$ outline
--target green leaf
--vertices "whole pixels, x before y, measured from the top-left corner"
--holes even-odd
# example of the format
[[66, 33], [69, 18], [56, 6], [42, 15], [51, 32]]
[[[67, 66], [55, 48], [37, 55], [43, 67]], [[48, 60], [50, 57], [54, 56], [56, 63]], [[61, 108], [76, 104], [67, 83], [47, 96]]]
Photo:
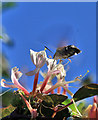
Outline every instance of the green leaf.
[[[41, 105], [39, 109], [41, 109], [39, 111], [41, 116], [45, 116], [47, 118], [52, 120], [52, 118], [51, 118], [54, 112], [54, 110], [53, 110], [42, 105]], [[63, 120], [64, 116], [66, 118], [70, 116], [70, 114], [68, 108], [66, 108], [61, 111], [57, 112], [54, 118], [56, 120]]]
[[75, 101], [76, 102], [85, 98], [90, 97], [96, 95], [98, 95], [98, 84], [90, 84], [86, 85], [82, 87], [75, 93], [73, 97]]
[[43, 102], [42, 103], [46, 106], [50, 107], [54, 107], [58, 105], [59, 104], [60, 104], [68, 98], [69, 97], [62, 95], [52, 94], [50, 95], [43, 95]]
[[11, 103], [13, 99], [14, 95], [12, 91], [8, 91], [10, 92], [7, 92], [1, 96], [0, 97], [2, 97], [2, 106], [5, 107], [9, 106]]
[[0, 39], [4, 39], [3, 38], [0, 34]]
[[[69, 107], [71, 110], [71, 114], [73, 115], [77, 115], [77, 112], [75, 107], [74, 104], [70, 105]], [[61, 103], [65, 105], [66, 105], [70, 103], [71, 101], [72, 100], [68, 99], [63, 102]]]
[[0, 114], [2, 114], [2, 116], [0, 116], [0, 119], [9, 115], [17, 108], [15, 107], [14, 107], [10, 104], [9, 106], [4, 108], [0, 108]]
[[10, 75], [7, 70], [2, 69], [2, 76], [6, 78], [7, 79], [11, 78], [10, 77]]
[[[77, 115], [78, 114], [74, 105], [75, 104], [72, 104], [68, 107], [71, 109], [71, 115]], [[80, 102], [82, 103], [79, 103], [78, 107], [77, 105], [78, 110], [82, 113], [83, 108], [85, 104], [83, 103], [85, 102]], [[68, 99], [63, 102], [62, 103], [62, 104], [66, 105], [70, 103], [71, 101], [72, 100]]]
[[82, 113], [84, 109], [85, 105], [85, 104], [86, 103], [83, 102], [79, 103], [79, 105], [77, 107], [80, 113]]
[[54, 111], [54, 110], [51, 109], [46, 107], [41, 104], [40, 105], [39, 111], [41, 116], [45, 116], [50, 117], [53, 115]]
[[4, 9], [7, 9], [15, 6], [17, 4], [14, 2], [4, 2], [2, 5], [3, 10]]
[[[68, 99], [63, 102], [61, 103], [65, 105], [66, 105], [70, 103], [71, 101], [72, 100]], [[70, 109], [74, 111], [75, 109], [74, 104], [73, 104], [69, 106]]]

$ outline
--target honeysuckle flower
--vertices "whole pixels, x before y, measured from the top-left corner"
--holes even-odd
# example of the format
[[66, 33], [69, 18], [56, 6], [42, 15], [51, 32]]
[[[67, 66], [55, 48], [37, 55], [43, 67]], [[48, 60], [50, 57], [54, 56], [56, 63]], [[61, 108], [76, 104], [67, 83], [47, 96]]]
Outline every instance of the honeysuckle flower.
[[[61, 73], [57, 75], [56, 76], [58, 80], [66, 81], [65, 80], [66, 72], [63, 65], [62, 64], [58, 64], [60, 65], [56, 68], [58, 69], [62, 72]], [[57, 93], [60, 94], [61, 90], [61, 86], [60, 85], [57, 89]], [[64, 93], [66, 93], [65, 90], [66, 92], [65, 88], [64, 91], [63, 89]], [[66, 84], [65, 85], [66, 87]]]
[[[19, 79], [22, 75], [22, 74], [17, 67], [13, 67], [15, 68], [12, 68], [11, 74], [11, 78], [13, 85], [11, 85], [7, 84], [6, 80], [2, 79], [1, 81], [1, 85], [2, 87], [11, 88], [16, 88], [20, 89], [27, 95], [29, 95], [29, 92], [20, 84], [18, 80], [19, 80]], [[5, 82], [6, 82], [6, 83], [5, 84]]]
[[79, 76], [78, 78], [77, 76], [75, 79], [71, 81], [67, 81], [67, 82], [62, 79], [61, 79], [54, 85], [49, 89], [43, 93], [47, 94], [51, 92], [51, 91], [61, 86], [62, 87], [73, 97], [73, 93], [69, 90], [68, 89], [66, 85], [70, 83], [74, 83], [74, 82], [78, 81]]
[[[61, 64], [60, 63], [57, 67], [57, 69], [61, 71], [60, 74], [56, 75], [58, 82], [60, 80], [65, 81], [66, 72], [63, 65]], [[61, 90], [61, 86], [60, 85], [57, 89], [57, 93], [60, 94]], [[64, 90], [65, 92], [65, 89]]]
[[[52, 83], [47, 83], [45, 88], [44, 88], [43, 92], [47, 91], [48, 89], [52, 87]], [[43, 84], [38, 84], [36, 90], [36, 91], [40, 91], [41, 85]]]
[[[48, 83], [52, 83], [52, 79], [56, 76], [59, 81], [62, 77], [63, 80], [66, 75], [66, 71], [64, 70], [64, 66], [61, 64], [55, 64], [58, 62], [56, 60], [47, 58], [46, 63], [47, 63], [48, 71], [48, 72], [51, 71], [52, 72], [58, 70], [61, 72], [58, 74], [52, 74], [49, 79], [47, 83], [48, 85]], [[44, 72], [40, 71], [41, 75], [45, 78], [47, 74], [48, 73], [42, 73]], [[57, 92], [59, 94], [61, 92], [61, 88], [59, 85]], [[45, 91], [46, 90], [42, 91], [45, 92]], [[51, 91], [52, 93], [54, 92], [52, 91]], [[65, 80], [64, 79], [64, 81], [65, 81]], [[52, 87], [52, 86], [51, 85], [51, 87]], [[48, 89], [49, 89], [49, 88], [48, 87]]]
[[35, 75], [33, 87], [32, 93], [34, 94], [36, 90], [38, 81], [39, 72], [38, 71]]
[[[61, 94], [66, 95], [66, 91], [67, 92], [64, 88], [63, 91], [63, 93]], [[65, 84], [65, 87], [68, 88], [68, 84]]]
[[93, 105], [90, 110], [88, 114], [88, 118], [96, 118], [97, 120], [98, 116], [98, 106], [97, 108], [98, 102], [98, 96], [94, 96], [94, 101]]
[[[40, 92], [44, 92], [44, 88], [46, 87], [46, 84], [50, 82], [51, 81], [49, 81], [52, 75], [53, 77], [57, 76], [58, 80], [64, 79], [64, 78], [66, 75], [66, 71], [64, 70], [64, 66], [61, 64], [55, 64], [58, 62], [56, 60], [47, 58], [46, 61], [48, 69], [48, 70], [47, 74], [41, 74], [44, 75], [45, 78], [43, 83], [42, 84], [41, 89], [40, 87]], [[59, 87], [58, 90], [59, 88], [58, 93], [60, 93], [60, 88], [61, 90], [60, 86], [56, 85], [57, 86], [55, 87]], [[52, 88], [52, 91], [50, 87], [50, 89], [51, 91], [48, 92], [48, 91], [44, 93], [48, 93], [54, 91], [53, 90]], [[54, 88], [55, 88], [54, 86], [53, 89]], [[41, 71], [41, 73], [42, 73], [42, 72]], [[58, 84], [58, 83], [57, 82], [57, 84]]]
[[55, 89], [59, 87], [60, 87], [60, 81], [58, 81], [58, 82], [46, 91], [43, 93], [47, 94], [54, 90]]
[[46, 60], [47, 68], [48, 66], [48, 71], [53, 70], [56, 66], [57, 61], [56, 60], [47, 58]]
[[47, 63], [48, 71], [52, 71], [59, 70], [60, 72], [61, 73], [56, 75], [58, 79], [64, 78], [66, 76], [66, 72], [63, 65], [60, 63], [58, 65], [56, 60], [47, 58], [46, 63]]
[[[65, 75], [66, 77], [66, 70], [65, 72], [64, 67], [61, 63], [57, 64], [56, 65], [57, 61], [56, 60], [47, 58], [46, 62], [47, 60], [46, 64], [47, 62], [48, 72], [51, 71], [52, 72], [57, 70], [61, 72], [59, 74], [55, 74], [55, 75], [59, 81], [60, 80], [63, 79], [64, 80]], [[62, 92], [61, 91], [61, 86], [59, 86], [57, 92], [58, 93]]]
[[30, 49], [30, 56], [33, 63], [36, 67], [35, 70], [33, 70], [29, 72], [26, 73], [27, 76], [31, 76], [37, 73], [40, 69], [45, 63], [46, 62], [46, 58], [47, 58], [45, 50], [44, 51], [36, 52]]
[[7, 88], [16, 88], [18, 86], [14, 85], [9, 85], [5, 83], [7, 81], [3, 79], [1, 79], [1, 86]]
[[47, 74], [47, 75], [44, 80], [40, 89], [40, 92], [42, 92], [46, 86], [47, 82], [48, 84], [49, 78], [50, 78], [52, 74], [56, 74], [55, 75], [60, 73], [60, 71], [58, 70], [54, 70], [56, 71], [49, 71]]
[[66, 74], [66, 72], [63, 65], [61, 64], [60, 64], [56, 67], [58, 68], [56, 69], [61, 71], [60, 74], [56, 75], [58, 79], [58, 80], [64, 78], [65, 78]]
[[[68, 86], [69, 83], [73, 83], [81, 80], [79, 78], [83, 77], [81, 75], [77, 77], [73, 80], [69, 81], [66, 82], [63, 78], [64, 77], [60, 77], [60, 81], [59, 79], [58, 82], [46, 91], [42, 93], [44, 93], [47, 94], [54, 90], [55, 89], [59, 87], [63, 87], [65, 89], [64, 92], [65, 95], [66, 91], [73, 97], [74, 94], [69, 90], [67, 86]], [[58, 68], [57, 72], [58, 71], [60, 72], [58, 74], [62, 73], [61, 72]], [[60, 90], [58, 90], [58, 93], [60, 93]], [[44, 80], [44, 82], [47, 82], [45, 84], [48, 82]], [[56, 71], [57, 70], [55, 70], [55, 71]], [[44, 87], [45, 87], [45, 86], [44, 85]]]
[[[40, 69], [40, 74], [41, 74], [43, 78], [45, 78], [47, 74], [46, 72], [42, 72]], [[52, 79], [56, 76], [55, 75], [51, 75], [51, 76], [48, 81], [48, 83], [52, 83]]]
[[20, 94], [27, 106], [27, 107], [29, 110], [31, 114], [31, 117], [32, 119], [37, 117], [37, 109], [33, 109], [30, 103], [26, 100], [24, 96], [20, 93]]
[[97, 108], [98, 102], [98, 96], [94, 96], [94, 101], [93, 105], [90, 104], [86, 109], [84, 112], [82, 117], [85, 118], [89, 118], [91, 120], [96, 119], [97, 120], [98, 116], [98, 106]]

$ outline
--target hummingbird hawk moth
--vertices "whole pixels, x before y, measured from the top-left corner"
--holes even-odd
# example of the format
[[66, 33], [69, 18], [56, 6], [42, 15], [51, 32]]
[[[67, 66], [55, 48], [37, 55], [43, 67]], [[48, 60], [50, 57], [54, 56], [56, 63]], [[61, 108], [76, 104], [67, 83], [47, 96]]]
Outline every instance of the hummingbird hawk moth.
[[82, 50], [80, 50], [75, 46], [73, 45], [70, 45], [66, 46], [57, 48], [55, 53], [53, 57], [55, 60], [61, 59], [65, 59], [71, 57], [71, 56], [79, 54], [81, 51]]

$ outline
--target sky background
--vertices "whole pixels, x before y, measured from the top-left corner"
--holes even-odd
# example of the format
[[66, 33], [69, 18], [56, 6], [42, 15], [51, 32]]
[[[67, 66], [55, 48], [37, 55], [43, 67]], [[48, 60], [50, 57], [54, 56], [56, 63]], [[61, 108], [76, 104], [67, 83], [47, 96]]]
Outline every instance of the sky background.
[[[93, 77], [93, 82], [96, 82], [96, 4], [95, 2], [81, 3], [72, 2], [68, 3], [68, 2], [63, 3], [57, 2], [59, 3], [51, 3], [37, 2], [39, 3], [33, 2], [29, 3], [21, 2], [19, 3], [17, 2], [15, 7], [3, 12], [2, 17], [2, 22], [3, 26], [6, 30], [7, 33], [11, 38], [14, 43], [14, 47], [9, 47], [4, 44], [2, 45], [2, 49], [3, 51], [6, 55], [10, 63], [11, 68], [16, 66], [20, 68], [20, 69], [24, 74], [23, 76], [20, 81], [29, 91], [31, 91], [33, 84], [33, 77], [27, 77], [25, 74], [27, 72], [34, 69], [35, 67], [32, 62], [30, 58], [29, 50], [32, 49], [36, 51], [39, 51], [44, 50], [44, 46], [46, 46], [55, 53], [57, 47], [63, 43], [63, 45], [68, 44], [68, 45], [73, 44], [79, 48], [79, 49], [83, 52], [76, 56], [73, 56], [72, 61], [69, 65], [70, 68], [67, 73], [66, 77], [66, 81], [72, 80], [76, 77], [80, 75], [84, 75], [88, 69], [91, 72], [89, 72]], [[74, 88], [70, 88], [70, 90], [74, 93], [78, 89]], [[70, 84], [70, 86], [79, 86], [78, 82], [75, 84]], [[50, 55], [53, 56], [49, 51], [46, 51], [48, 56]], [[40, 81], [44, 80], [43, 79], [40, 75], [39, 80]], [[41, 69], [44, 71], [45, 67]], [[69, 60], [65, 60], [66, 63]], [[67, 69], [67, 66], [65, 66], [65, 69]]]

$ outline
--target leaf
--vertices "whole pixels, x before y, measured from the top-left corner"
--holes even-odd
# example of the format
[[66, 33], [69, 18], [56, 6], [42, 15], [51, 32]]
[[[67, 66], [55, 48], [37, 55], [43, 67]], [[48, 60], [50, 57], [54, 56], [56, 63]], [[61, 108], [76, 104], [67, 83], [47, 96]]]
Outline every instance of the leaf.
[[13, 99], [14, 95], [12, 91], [8, 91], [10, 92], [7, 92], [0, 97], [1, 98], [2, 96], [2, 106], [5, 107], [9, 106]]
[[54, 111], [54, 110], [51, 109], [46, 107], [41, 104], [40, 105], [39, 111], [41, 116], [45, 116], [50, 117], [53, 115]]
[[76, 102], [85, 98], [90, 97], [96, 95], [98, 95], [98, 84], [90, 84], [86, 85], [82, 87], [75, 93], [73, 97], [75, 101]]
[[[61, 103], [65, 105], [66, 105], [70, 103], [71, 101], [72, 100], [68, 99], [63, 102]], [[69, 106], [70, 109], [74, 111], [75, 110], [76, 110], [74, 106], [74, 104], [73, 104]]]
[[0, 39], [4, 39], [3, 38], [0, 34]]
[[10, 79], [10, 75], [7, 70], [3, 70], [2, 68], [2, 76], [8, 79], [9, 77]]
[[77, 107], [80, 113], [82, 113], [83, 112], [85, 107], [85, 103], [83, 102], [79, 103], [79, 105]]
[[59, 104], [60, 104], [68, 98], [69, 97], [62, 95], [53, 94], [49, 95], [44, 95], [43, 98], [43, 102], [42, 103], [46, 106], [50, 107], [54, 107], [58, 105]]
[[[75, 107], [74, 104], [73, 104], [68, 107], [72, 110], [70, 111], [72, 115], [77, 115], [77, 112]], [[63, 102], [61, 103], [65, 105], [66, 105], [70, 103], [71, 101], [72, 100], [68, 99]]]
[[4, 108], [0, 108], [0, 114], [2, 114], [2, 116], [0, 116], [0, 119], [9, 115], [17, 108], [15, 107], [14, 107], [10, 104], [9, 106]]
[[5, 9], [11, 8], [17, 5], [15, 4], [17, 3], [11, 2], [6, 2], [2, 4], [2, 8]]
[[[44, 116], [49, 119], [52, 120], [52, 118], [51, 118], [54, 112], [54, 110], [53, 110], [42, 105], [41, 105], [39, 109], [40, 109], [39, 113], [40, 111], [40, 115]], [[56, 120], [63, 120], [64, 116], [66, 118], [70, 116], [70, 114], [68, 108], [66, 108], [61, 111], [57, 112], [53, 120], [55, 119]]]
[[[67, 107], [71, 109], [70, 110], [71, 115], [75, 115], [76, 116], [78, 114], [76, 109], [74, 105], [75, 104], [71, 104], [71, 105]], [[82, 112], [84, 106], [84, 102], [81, 102], [77, 107], [80, 112]], [[61, 103], [65, 105], [66, 105], [70, 103], [71, 101], [72, 100], [68, 99], [63, 102]]]

